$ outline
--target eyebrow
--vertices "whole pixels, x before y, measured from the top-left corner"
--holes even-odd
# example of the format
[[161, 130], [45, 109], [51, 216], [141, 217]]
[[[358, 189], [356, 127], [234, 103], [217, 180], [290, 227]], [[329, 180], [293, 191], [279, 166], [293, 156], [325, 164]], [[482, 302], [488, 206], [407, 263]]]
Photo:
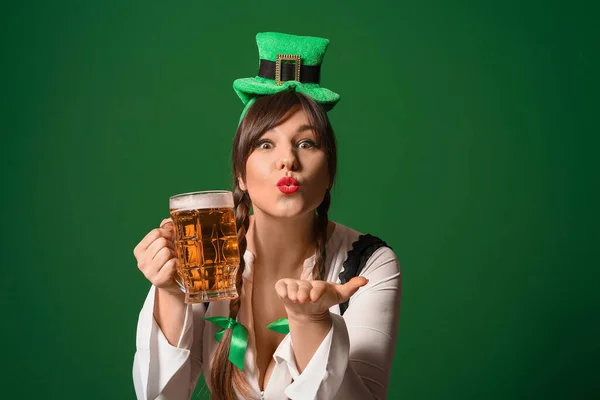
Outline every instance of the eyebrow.
[[300, 133], [308, 130], [312, 130], [315, 131], [315, 128], [312, 126], [307, 124], [303, 124], [297, 129], [297, 133]]
[[[294, 132], [294, 136], [302, 133], [308, 131], [312, 131], [315, 136], [317, 136], [317, 132], [314, 126], [308, 124], [304, 124], [299, 126], [297, 130]], [[264, 134], [268, 133], [270, 131], [274, 131], [276, 130], [273, 126], [273, 128], [268, 129]]]

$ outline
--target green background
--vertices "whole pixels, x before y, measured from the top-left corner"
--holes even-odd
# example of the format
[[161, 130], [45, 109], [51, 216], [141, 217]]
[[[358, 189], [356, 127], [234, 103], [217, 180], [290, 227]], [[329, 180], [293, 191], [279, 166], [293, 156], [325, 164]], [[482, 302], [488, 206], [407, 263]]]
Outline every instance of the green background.
[[134, 399], [131, 374], [137, 317], [150, 284], [137, 269], [132, 250], [142, 237], [168, 215], [168, 196], [179, 192], [229, 187], [231, 142], [242, 105], [230, 86], [235, 78], [255, 75], [258, 62], [254, 35], [265, 30], [326, 37], [332, 40], [323, 67], [323, 84], [342, 95], [342, 100], [330, 114], [339, 142], [339, 173], [330, 218], [355, 229], [381, 236], [396, 250], [403, 270], [403, 299], [399, 334], [389, 393], [390, 399], [585, 399], [599, 396], [599, 300], [595, 286], [599, 281], [598, 182], [598, 37], [598, 8], [593, 1], [382, 1], [220, 2], [72, 1], [3, 3], [0, 15], [2, 233], [2, 397], [26, 399]]

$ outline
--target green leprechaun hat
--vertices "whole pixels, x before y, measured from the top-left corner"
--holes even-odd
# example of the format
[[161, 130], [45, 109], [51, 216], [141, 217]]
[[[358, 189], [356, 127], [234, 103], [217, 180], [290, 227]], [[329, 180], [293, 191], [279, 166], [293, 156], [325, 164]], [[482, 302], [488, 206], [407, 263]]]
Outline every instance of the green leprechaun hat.
[[233, 84], [234, 89], [245, 105], [241, 119], [253, 103], [257, 96], [273, 94], [287, 90], [294, 90], [310, 97], [323, 106], [326, 111], [330, 111], [341, 98], [338, 94], [326, 88], [320, 86], [320, 76], [322, 61], [329, 43], [328, 39], [306, 36], [301, 36], [272, 32], [257, 33], [256, 40], [259, 52], [259, 70], [257, 76], [250, 78], [236, 79]]

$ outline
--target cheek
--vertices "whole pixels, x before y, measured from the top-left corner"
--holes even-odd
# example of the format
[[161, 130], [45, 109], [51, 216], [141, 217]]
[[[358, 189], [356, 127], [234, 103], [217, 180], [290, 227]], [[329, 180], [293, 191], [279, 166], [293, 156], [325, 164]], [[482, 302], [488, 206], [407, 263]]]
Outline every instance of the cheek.
[[259, 163], [256, 158], [250, 157], [246, 164], [246, 182], [249, 187], [260, 185], [268, 178], [269, 174], [269, 170], [268, 163], [263, 160]]
[[328, 185], [329, 179], [328, 165], [327, 160], [325, 155], [321, 155], [315, 158], [309, 163], [311, 171], [311, 175], [313, 176], [313, 181], [319, 185], [324, 187]]

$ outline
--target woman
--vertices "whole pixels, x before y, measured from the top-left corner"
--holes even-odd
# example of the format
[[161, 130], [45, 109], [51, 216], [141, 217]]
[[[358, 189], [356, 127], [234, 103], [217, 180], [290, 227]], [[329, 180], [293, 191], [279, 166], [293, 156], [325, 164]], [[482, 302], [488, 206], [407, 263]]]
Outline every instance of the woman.
[[[331, 188], [335, 180], [337, 155], [334, 135], [326, 113], [340, 100], [337, 94], [319, 86], [320, 66], [328, 43], [326, 39], [271, 33], [257, 35], [261, 64], [258, 77], [237, 80], [233, 86], [246, 105], [233, 144], [234, 195], [241, 259], [237, 280], [239, 299], [212, 302], [207, 310], [204, 304], [185, 305], [181, 292], [172, 279], [176, 264], [173, 242], [172, 222], [166, 219], [137, 245], [134, 251], [140, 269], [152, 285], [139, 319], [133, 375], [138, 398], [189, 399], [202, 372], [214, 399], [256, 398], [273, 399], [382, 399], [386, 397], [396, 338], [400, 303], [401, 282], [398, 260], [390, 247], [380, 247], [370, 254], [359, 275], [342, 283], [345, 261], [361, 233], [328, 220]], [[216, 316], [229, 317], [231, 325], [242, 324], [248, 331], [248, 342], [241, 363], [234, 365], [231, 355], [233, 329], [226, 329], [219, 342], [214, 337], [222, 328], [206, 320]], [[269, 329], [269, 324], [287, 317], [288, 326], [283, 329]], [[295, 56], [294, 63], [282, 64], [280, 54]]]

